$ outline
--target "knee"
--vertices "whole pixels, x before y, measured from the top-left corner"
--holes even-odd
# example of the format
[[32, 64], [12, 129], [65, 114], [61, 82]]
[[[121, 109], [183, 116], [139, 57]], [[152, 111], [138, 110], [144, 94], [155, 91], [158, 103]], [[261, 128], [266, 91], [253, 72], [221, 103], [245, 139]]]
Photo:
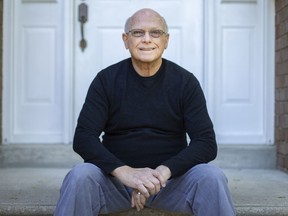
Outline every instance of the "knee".
[[216, 184], [217, 185], [227, 184], [227, 179], [224, 173], [221, 169], [214, 165], [208, 164], [200, 164], [195, 167], [195, 169], [199, 169], [197, 170], [199, 174], [198, 183], [202, 183], [206, 185], [207, 186], [212, 186]]
[[67, 174], [67, 180], [71, 183], [73, 183], [77, 185], [85, 185], [90, 182], [89, 181], [93, 180], [94, 182], [98, 180], [103, 175], [101, 169], [96, 166], [92, 164], [88, 163], [84, 163], [76, 165], [73, 169], [72, 167], [71, 171]]

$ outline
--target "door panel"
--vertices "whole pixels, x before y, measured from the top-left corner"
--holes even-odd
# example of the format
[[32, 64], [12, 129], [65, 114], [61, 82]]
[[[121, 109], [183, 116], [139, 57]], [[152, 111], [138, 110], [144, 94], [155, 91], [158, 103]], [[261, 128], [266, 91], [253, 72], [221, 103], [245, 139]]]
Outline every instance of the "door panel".
[[[268, 4], [269, 1], [259, 1], [255, 0], [247, 1], [241, 0], [237, 1], [231, 0], [217, 0], [210, 5], [213, 9], [213, 18], [209, 20], [212, 31], [208, 37], [213, 37], [215, 51], [208, 54], [213, 56], [209, 64], [214, 69], [209, 71], [210, 78], [213, 77], [213, 83], [207, 88], [213, 88], [213, 94], [210, 106], [213, 112], [213, 116], [218, 142], [228, 144], [264, 144], [273, 142], [273, 132], [267, 130], [267, 125], [273, 125], [273, 118], [272, 113], [267, 112], [269, 106], [268, 101], [273, 102], [273, 97], [269, 99], [267, 92], [273, 92], [273, 79], [268, 79], [274, 71], [266, 69], [273, 60], [272, 58], [268, 59], [267, 49], [273, 41], [267, 41], [266, 36], [273, 34], [273, 32], [266, 22], [265, 17], [269, 17]], [[271, 126], [270, 130], [273, 130]]]
[[4, 142], [9, 143], [60, 143], [64, 142], [64, 113], [63, 62], [63, 48], [61, 39], [63, 34], [62, 29], [62, 12], [63, 6], [60, 1], [22, 0], [5, 1], [5, 4], [9, 4], [13, 18], [11, 18], [11, 39], [10, 44], [14, 44], [9, 49], [10, 54], [11, 69], [6, 75], [10, 77], [10, 83], [4, 83], [5, 94], [9, 89], [9, 108], [4, 119], [9, 118], [9, 132], [4, 135]]

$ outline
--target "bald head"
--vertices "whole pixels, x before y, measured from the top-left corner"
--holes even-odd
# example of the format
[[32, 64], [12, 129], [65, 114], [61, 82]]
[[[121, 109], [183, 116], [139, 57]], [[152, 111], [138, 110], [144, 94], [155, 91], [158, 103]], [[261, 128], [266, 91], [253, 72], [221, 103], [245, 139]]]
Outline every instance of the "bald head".
[[125, 29], [124, 29], [126, 33], [130, 31], [135, 23], [140, 22], [144, 19], [150, 19], [159, 22], [159, 24], [163, 27], [163, 31], [168, 32], [168, 27], [166, 22], [164, 18], [157, 12], [153, 10], [148, 8], [144, 8], [144, 9], [139, 10], [132, 15], [132, 16], [128, 18], [125, 24]]

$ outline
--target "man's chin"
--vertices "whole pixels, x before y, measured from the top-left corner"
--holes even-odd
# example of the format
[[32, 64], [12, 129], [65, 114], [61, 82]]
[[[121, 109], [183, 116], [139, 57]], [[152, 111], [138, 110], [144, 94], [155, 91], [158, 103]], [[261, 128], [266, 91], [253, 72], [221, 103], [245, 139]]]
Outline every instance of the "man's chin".
[[147, 63], [154, 63], [158, 61], [158, 60], [162, 58], [156, 58], [146, 57], [142, 57], [137, 59], [138, 62]]

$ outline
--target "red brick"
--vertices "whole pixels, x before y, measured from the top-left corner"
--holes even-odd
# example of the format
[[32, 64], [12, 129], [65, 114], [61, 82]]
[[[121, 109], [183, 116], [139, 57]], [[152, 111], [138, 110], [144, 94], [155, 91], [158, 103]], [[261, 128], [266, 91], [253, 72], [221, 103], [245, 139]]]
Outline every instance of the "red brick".
[[286, 4], [285, 7], [282, 7], [281, 10], [280, 9], [277, 13], [277, 23], [280, 23], [288, 19], [288, 7]]
[[284, 133], [284, 142], [288, 149], [288, 133], [286, 133], [288, 132]]
[[287, 0], [276, 0], [275, 3], [275, 8], [278, 13], [282, 8], [283, 8], [288, 5], [288, 4]]
[[277, 157], [277, 163], [279, 167], [283, 168], [284, 164], [284, 157], [280, 154], [278, 154]]
[[288, 87], [288, 75], [284, 75], [284, 79], [283, 77], [284, 81], [284, 87]]
[[281, 119], [280, 120], [280, 127], [284, 129], [287, 129], [288, 127], [288, 115], [283, 115]]
[[284, 104], [284, 112], [287, 113], [288, 113], [288, 101], [285, 101]]
[[288, 100], [288, 94], [287, 89], [283, 88], [278, 88], [280, 89], [276, 89], [275, 92], [275, 97], [276, 101], [280, 101], [278, 102], [285, 101], [287, 98]]
[[280, 51], [280, 60], [283, 62], [288, 60], [288, 49], [284, 49]]
[[276, 37], [277, 39], [282, 36], [286, 34], [287, 34], [288, 30], [288, 22], [286, 19], [285, 21], [277, 24], [275, 30], [276, 28]]
[[284, 166], [287, 170], [288, 166], [288, 157], [286, 157], [288, 156], [284, 157], [284, 163], [283, 168]]
[[280, 102], [276, 104], [275, 109], [275, 114], [276, 114], [280, 115], [285, 113], [285, 102]]
[[288, 156], [288, 143], [282, 143], [282, 145], [279, 145], [278, 148], [278, 152], [280, 152], [284, 157]]
[[276, 88], [281, 88], [285, 87], [285, 76], [283, 73], [282, 75], [276, 76], [275, 79], [275, 84]]
[[287, 74], [288, 72], [288, 61], [283, 61], [283, 62], [276, 64], [276, 75], [278, 75]]
[[[279, 126], [279, 116], [276, 114], [274, 118], [275, 120], [275, 134], [277, 130], [278, 130]], [[277, 104], [276, 103], [276, 105], [277, 105]]]
[[284, 140], [284, 131], [280, 128], [281, 129], [276, 129], [275, 132], [275, 137], [276, 143], [279, 143]]
[[276, 50], [279, 50], [284, 48], [288, 46], [288, 35], [286, 34], [284, 35], [283, 35], [280, 37], [276, 39]]

